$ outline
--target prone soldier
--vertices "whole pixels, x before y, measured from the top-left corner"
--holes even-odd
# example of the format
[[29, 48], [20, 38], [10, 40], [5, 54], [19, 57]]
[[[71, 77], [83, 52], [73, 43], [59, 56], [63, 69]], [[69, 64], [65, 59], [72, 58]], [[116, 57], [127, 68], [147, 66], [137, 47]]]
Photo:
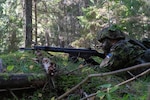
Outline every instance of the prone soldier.
[[[118, 28], [117, 29], [116, 25], [113, 25], [113, 26], [105, 28], [102, 30], [98, 32], [98, 41], [102, 44], [101, 46], [106, 56], [102, 62], [101, 61], [100, 67], [105, 67], [112, 71], [120, 69], [129, 67], [135, 65], [144, 63], [149, 62], [150, 62], [150, 49], [146, 48], [145, 46], [138, 42], [134, 40], [127, 39], [125, 34]], [[141, 69], [131, 71], [132, 75], [135, 75], [140, 73], [145, 70], [147, 69], [143, 68]]]

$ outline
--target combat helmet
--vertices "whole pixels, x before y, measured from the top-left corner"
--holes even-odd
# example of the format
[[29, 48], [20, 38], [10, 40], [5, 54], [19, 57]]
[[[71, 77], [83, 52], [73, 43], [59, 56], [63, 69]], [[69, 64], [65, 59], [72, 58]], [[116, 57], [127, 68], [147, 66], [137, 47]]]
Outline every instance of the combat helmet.
[[114, 26], [107, 27], [102, 30], [98, 32], [98, 37], [97, 37], [99, 42], [101, 42], [105, 39], [107, 38], [110, 39], [125, 39], [125, 35], [116, 25], [112, 25]]

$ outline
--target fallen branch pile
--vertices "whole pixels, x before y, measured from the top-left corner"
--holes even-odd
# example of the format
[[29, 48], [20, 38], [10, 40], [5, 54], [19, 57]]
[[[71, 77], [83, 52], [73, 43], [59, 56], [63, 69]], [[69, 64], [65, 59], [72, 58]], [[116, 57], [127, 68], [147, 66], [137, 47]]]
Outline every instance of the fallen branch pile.
[[[61, 100], [68, 95], [77, 89], [82, 85], [87, 82], [90, 78], [95, 77], [100, 77], [110, 75], [116, 74], [128, 71], [133, 70], [139, 68], [146, 67], [150, 67], [150, 63], [144, 63], [146, 64], [141, 64], [126, 68], [114, 71], [110, 72], [103, 73], [97, 74], [91, 74], [89, 75], [83, 80], [78, 84], [72, 88], [68, 91], [63, 94], [57, 98], [57, 100]], [[127, 83], [129, 81], [131, 81], [135, 79], [140, 76], [144, 75], [150, 72], [150, 69], [147, 69], [146, 71], [130, 79], [126, 82], [123, 82], [118, 85], [121, 85]]]

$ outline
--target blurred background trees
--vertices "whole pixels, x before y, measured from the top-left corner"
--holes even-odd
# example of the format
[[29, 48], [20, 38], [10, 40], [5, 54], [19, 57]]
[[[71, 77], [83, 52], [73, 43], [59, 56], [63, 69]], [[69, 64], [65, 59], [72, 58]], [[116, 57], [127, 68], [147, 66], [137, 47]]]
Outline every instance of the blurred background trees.
[[50, 46], [67, 47], [72, 46], [77, 47], [90, 48], [88, 47], [94, 48], [98, 43], [96, 39], [97, 31], [108, 25], [115, 23], [119, 24], [123, 31], [130, 35], [132, 38], [141, 39], [145, 37], [150, 38], [150, 5], [149, 7], [150, 1], [146, 0], [32, 0], [32, 18], [31, 16], [32, 22], [32, 26], [28, 25], [33, 29], [29, 32], [33, 33], [29, 35], [26, 34], [30, 34], [25, 30], [26, 23], [25, 18], [29, 11], [25, 12], [25, 1], [29, 0], [0, 0], [0, 53], [11, 52], [17, 51], [19, 47], [30, 47], [35, 45]]

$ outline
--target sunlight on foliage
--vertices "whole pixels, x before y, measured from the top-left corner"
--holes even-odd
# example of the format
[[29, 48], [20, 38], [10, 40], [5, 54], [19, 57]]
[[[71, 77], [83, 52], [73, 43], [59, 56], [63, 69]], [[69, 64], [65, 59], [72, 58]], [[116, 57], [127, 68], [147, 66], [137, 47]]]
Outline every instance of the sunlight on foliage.
[[9, 66], [11, 65], [7, 66], [7, 71], [11, 71], [15, 68], [14, 67], [13, 65]]
[[55, 97], [53, 97], [49, 100], [55, 100]]
[[15, 52], [17, 53], [12, 53], [5, 55], [0, 55], [0, 59], [1, 57], [3, 61], [4, 67], [7, 66], [6, 71], [7, 73], [7, 71], [10, 72], [18, 72], [22, 73], [37, 72], [42, 71], [42, 67], [40, 67], [40, 65], [35, 62], [32, 58], [36, 57], [35, 56], [35, 55], [30, 53], [24, 52], [25, 53]]
[[38, 97], [42, 97], [42, 93], [38, 93]]

